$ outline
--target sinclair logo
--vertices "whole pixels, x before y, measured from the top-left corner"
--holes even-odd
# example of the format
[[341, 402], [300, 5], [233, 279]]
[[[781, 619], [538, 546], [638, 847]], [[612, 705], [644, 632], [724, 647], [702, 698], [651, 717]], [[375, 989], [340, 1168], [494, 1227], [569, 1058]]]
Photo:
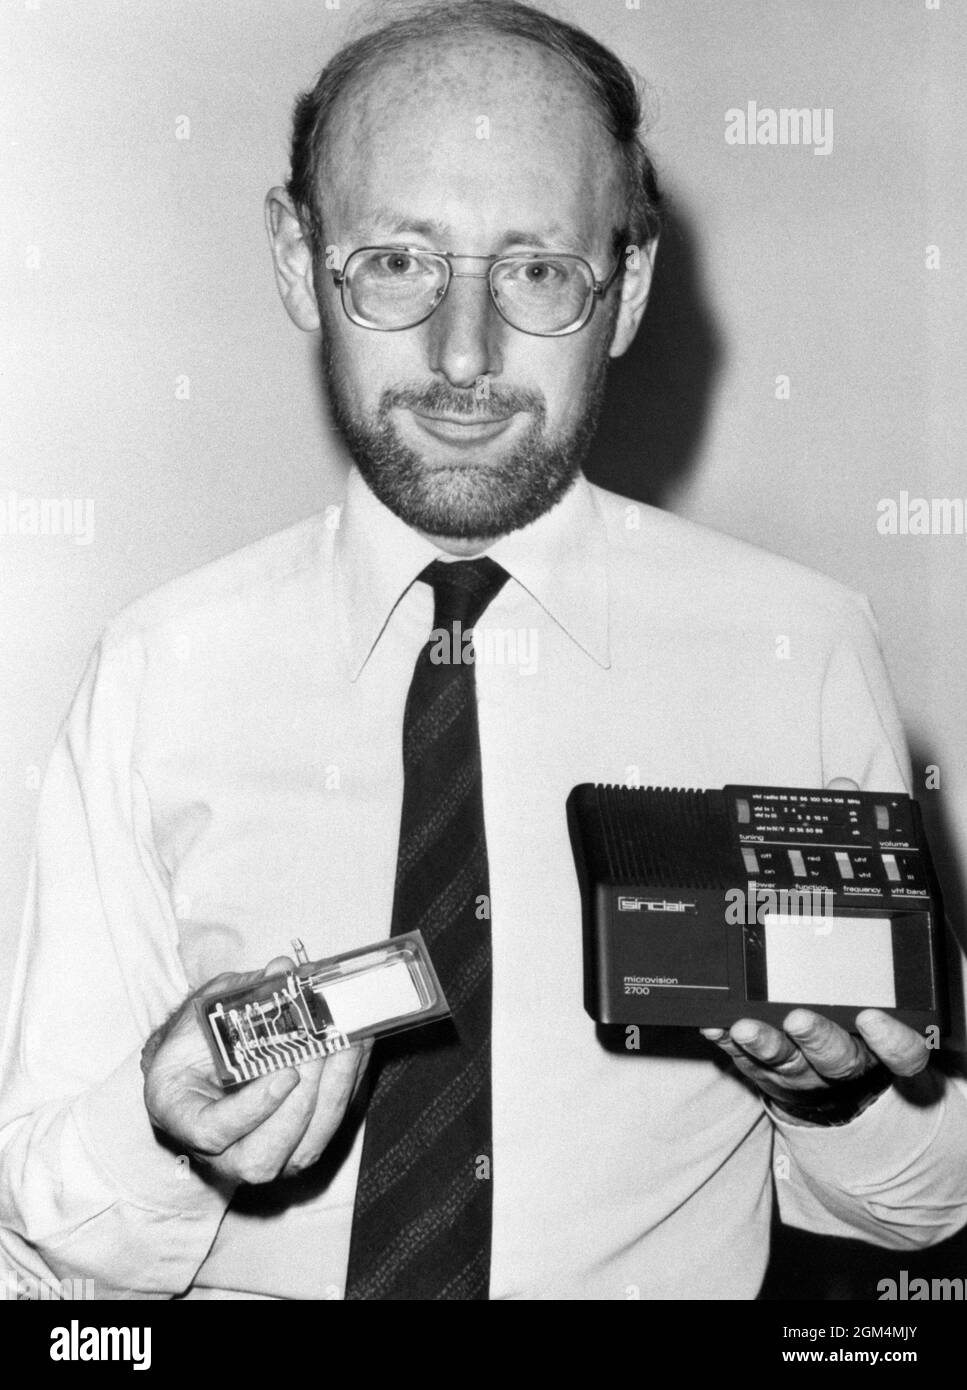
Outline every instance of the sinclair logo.
[[693, 915], [697, 913], [697, 906], [694, 902], [672, 901], [650, 897], [630, 896], [618, 896], [618, 912], [640, 912], [677, 913]]

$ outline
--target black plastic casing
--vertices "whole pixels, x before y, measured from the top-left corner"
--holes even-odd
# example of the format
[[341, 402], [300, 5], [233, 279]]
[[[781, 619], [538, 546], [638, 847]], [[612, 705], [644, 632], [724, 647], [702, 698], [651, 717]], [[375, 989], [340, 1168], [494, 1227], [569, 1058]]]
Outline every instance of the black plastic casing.
[[719, 791], [584, 785], [576, 786], [567, 799], [567, 817], [582, 903], [584, 958], [584, 1007], [594, 1021], [612, 1025], [726, 1027], [746, 1016], [779, 1025], [793, 1007], [811, 1008], [854, 1032], [856, 1014], [869, 1005], [858, 982], [855, 1002], [828, 1004], [816, 999], [783, 999], [771, 996], [764, 915], [789, 908], [808, 915], [817, 904], [835, 925], [865, 918], [888, 918], [896, 1004], [883, 1009], [916, 1029], [944, 1032], [948, 1024], [943, 949], [943, 905], [917, 802], [902, 794], [730, 785]]

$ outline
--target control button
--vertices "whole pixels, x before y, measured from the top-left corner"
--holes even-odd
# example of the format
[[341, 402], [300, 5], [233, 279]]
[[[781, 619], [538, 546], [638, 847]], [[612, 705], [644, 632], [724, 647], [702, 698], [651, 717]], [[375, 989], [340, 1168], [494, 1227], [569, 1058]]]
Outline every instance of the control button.
[[845, 880], [849, 880], [854, 878], [854, 870], [849, 855], [843, 851], [835, 851], [835, 860], [841, 876]]
[[750, 808], [748, 800], [743, 798], [737, 798], [736, 803], [737, 819], [739, 824], [748, 824], [750, 821]]
[[890, 854], [888, 858], [895, 858], [899, 871], [900, 881], [914, 889], [926, 889], [926, 883], [919, 855], [915, 852], [907, 852], [895, 856]]
[[878, 873], [874, 873], [874, 856], [864, 849], [855, 849], [851, 857], [856, 879], [861, 882], [874, 882], [878, 877]]
[[817, 849], [805, 851], [804, 858], [807, 876], [813, 879], [824, 877], [824, 855], [822, 851]]
[[760, 846], [757, 852], [757, 856], [759, 867], [759, 876], [775, 879], [777, 874], [776, 864], [782, 852], [765, 846]]
[[888, 880], [898, 883], [901, 879], [901, 873], [894, 854], [883, 854], [882, 859]]
[[743, 861], [747, 872], [754, 875], [759, 873], [759, 867], [757, 857], [754, 850], [747, 847], [743, 847], [742, 852]]
[[885, 805], [876, 804], [875, 809], [875, 821], [877, 830], [884, 831], [890, 828], [889, 808]]
[[797, 877], [806, 877], [806, 868], [801, 850], [790, 850], [788, 854], [793, 873]]

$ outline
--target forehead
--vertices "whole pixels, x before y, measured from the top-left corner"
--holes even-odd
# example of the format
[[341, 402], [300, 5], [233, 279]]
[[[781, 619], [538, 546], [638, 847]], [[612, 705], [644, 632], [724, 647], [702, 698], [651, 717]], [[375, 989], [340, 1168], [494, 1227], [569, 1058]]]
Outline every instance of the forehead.
[[461, 243], [443, 249], [488, 252], [520, 230], [534, 234], [523, 239], [590, 250], [607, 241], [620, 218], [622, 191], [617, 153], [599, 109], [567, 61], [531, 41], [515, 43], [487, 36], [468, 43], [436, 43], [423, 49], [411, 45], [360, 76], [341, 96], [330, 124], [324, 153], [320, 199], [327, 235], [391, 235], [418, 224]]

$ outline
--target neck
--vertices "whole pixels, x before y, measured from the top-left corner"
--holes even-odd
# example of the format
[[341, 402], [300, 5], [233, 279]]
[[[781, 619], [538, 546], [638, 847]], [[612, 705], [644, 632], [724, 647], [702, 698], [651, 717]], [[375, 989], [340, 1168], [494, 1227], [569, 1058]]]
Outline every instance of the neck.
[[419, 534], [443, 551], [456, 557], [469, 558], [478, 555], [489, 547], [493, 542], [494, 538], [487, 539], [477, 538], [466, 539], [433, 535], [419, 530]]

